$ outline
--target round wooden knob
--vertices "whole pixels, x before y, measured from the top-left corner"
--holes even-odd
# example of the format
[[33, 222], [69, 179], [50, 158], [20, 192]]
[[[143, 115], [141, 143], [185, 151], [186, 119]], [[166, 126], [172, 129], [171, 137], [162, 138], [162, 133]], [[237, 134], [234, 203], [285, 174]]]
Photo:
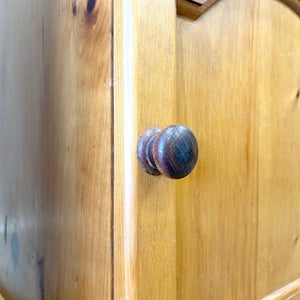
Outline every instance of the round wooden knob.
[[172, 125], [163, 130], [155, 127], [147, 130], [142, 134], [138, 141], [137, 152], [138, 161], [142, 169], [147, 173], [151, 175], [160, 175], [162, 174], [173, 179], [179, 179], [188, 175], [193, 169], [197, 161], [198, 153], [198, 146], [197, 141], [193, 133], [186, 127], [182, 125]]

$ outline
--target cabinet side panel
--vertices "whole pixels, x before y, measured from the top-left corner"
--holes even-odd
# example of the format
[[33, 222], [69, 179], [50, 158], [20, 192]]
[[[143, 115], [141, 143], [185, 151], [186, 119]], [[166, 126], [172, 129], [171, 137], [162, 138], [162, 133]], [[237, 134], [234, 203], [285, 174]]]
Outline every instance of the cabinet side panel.
[[111, 128], [112, 124], [111, 59], [112, 1], [70, 1], [29, 1], [0, 3], [1, 23], [1, 72], [0, 127], [1, 142], [0, 151], [0, 218], [5, 234], [1, 240], [0, 283], [13, 299], [110, 299], [112, 290], [112, 246], [111, 242], [112, 218], [111, 161], [112, 145]]

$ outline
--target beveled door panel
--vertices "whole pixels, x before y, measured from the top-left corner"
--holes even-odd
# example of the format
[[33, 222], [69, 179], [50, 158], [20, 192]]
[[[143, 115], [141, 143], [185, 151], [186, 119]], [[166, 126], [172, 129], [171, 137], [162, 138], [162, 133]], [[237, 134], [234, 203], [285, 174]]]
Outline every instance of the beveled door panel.
[[232, 1], [221, 1], [196, 21], [181, 18], [177, 19], [177, 122], [188, 126], [198, 138], [199, 148], [199, 158], [195, 172], [177, 183], [177, 299], [257, 299], [300, 277], [300, 248], [298, 242], [300, 227], [300, 159], [300, 112], [299, 108], [300, 68], [300, 21], [297, 15], [281, 3], [273, 1]]

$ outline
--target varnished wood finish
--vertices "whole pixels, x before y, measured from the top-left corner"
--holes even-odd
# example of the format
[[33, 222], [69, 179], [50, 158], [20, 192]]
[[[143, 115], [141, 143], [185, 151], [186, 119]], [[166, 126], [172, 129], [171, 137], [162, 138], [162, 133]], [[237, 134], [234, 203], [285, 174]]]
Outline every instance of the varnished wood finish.
[[300, 277], [300, 246], [299, 242], [300, 224], [300, 207], [299, 203], [300, 195], [300, 162], [299, 158], [300, 148], [300, 108], [299, 104], [300, 84], [300, 18], [279, 2], [265, 1], [261, 2], [256, 12], [257, 36], [257, 56], [255, 69], [257, 76], [257, 85], [256, 90], [259, 107], [259, 136], [258, 151], [259, 155], [258, 178], [259, 185], [258, 194], [258, 222], [257, 265], [257, 276], [256, 280], [257, 298], [260, 298]]
[[114, 191], [114, 281], [115, 285], [114, 290], [115, 299], [176, 299], [176, 191], [175, 182], [163, 176], [148, 176], [138, 165], [136, 154], [136, 149], [139, 136], [144, 132], [145, 128], [157, 127], [163, 128], [176, 123], [176, 54], [175, 50], [176, 42], [175, 36], [176, 28], [176, 3], [172, 0], [132, 0], [126, 1], [116, 0], [114, 4], [114, 49], [115, 115], [114, 164], [115, 168]]
[[232, 1], [222, 1], [196, 22], [178, 17], [177, 30], [177, 121], [186, 125], [197, 135], [201, 136], [199, 143], [199, 161], [191, 175], [177, 183], [177, 299], [258, 299], [299, 277], [300, 248], [299, 243], [300, 221], [300, 184], [299, 138], [300, 134], [299, 96], [300, 80], [300, 21], [298, 16], [280, 2], [270, 0]]
[[253, 20], [251, 16], [255, 10], [255, 2], [247, 0], [221, 1], [207, 14], [195, 22], [178, 18], [177, 29], [177, 105], [178, 122], [186, 124], [197, 135], [201, 135], [201, 143], [199, 143], [199, 161], [193, 173], [184, 180], [177, 183], [177, 287], [179, 299], [191, 300], [196, 299], [256, 299], [256, 278], [255, 269], [256, 265], [257, 221], [256, 215], [257, 187], [257, 169], [256, 94], [255, 69], [252, 65], [256, 53], [253, 49]]
[[172, 125], [163, 130], [156, 128], [151, 128], [145, 131], [139, 139], [137, 147], [137, 158], [140, 166], [147, 174], [154, 175], [163, 175], [173, 179], [180, 179], [188, 175], [193, 169], [197, 161], [198, 153], [198, 146], [196, 138], [188, 128], [182, 125]]
[[300, 279], [297, 279], [289, 284], [273, 292], [269, 295], [268, 295], [264, 297], [260, 299], [262, 300], [280, 300], [295, 299], [296, 296], [300, 294]]
[[44, 95], [43, 84], [42, 19], [42, 1], [19, 1], [10, 2], [0, 2], [0, 156], [0, 292], [7, 299], [41, 299], [41, 291], [39, 285], [39, 262], [43, 254], [41, 245], [43, 238], [41, 227], [42, 200], [41, 184], [42, 180], [40, 144], [43, 134], [42, 128], [43, 120], [41, 113]]
[[[300, 136], [299, 109], [300, 29], [299, 18], [278, 1], [238, 0], [222, 1], [196, 22], [178, 19], [177, 30], [177, 59], [178, 71], [176, 84], [176, 13], [174, 0], [114, 1], [114, 78], [112, 78], [111, 45], [111, 1], [57, 0], [1, 1], [0, 8], [0, 292], [8, 299], [161, 299], [258, 299], [299, 277], [300, 185], [299, 168]], [[178, 122], [188, 125], [199, 139], [199, 162], [190, 176], [178, 182], [159, 176], [148, 176], [138, 168], [135, 151], [139, 135], [147, 128], [156, 126], [162, 128]], [[284, 0], [298, 13], [298, 0]], [[114, 84], [114, 123], [112, 123], [112, 90]], [[114, 226], [114, 236], [112, 241], [112, 222]]]
[[111, 299], [112, 287], [112, 248], [111, 233], [112, 227], [111, 152], [111, 108], [112, 104], [111, 31], [111, 0], [96, 1], [48, 0], [17, 0], [8, 2], [0, 1], [0, 234], [0, 290], [7, 299], [20, 300], [53, 299]]

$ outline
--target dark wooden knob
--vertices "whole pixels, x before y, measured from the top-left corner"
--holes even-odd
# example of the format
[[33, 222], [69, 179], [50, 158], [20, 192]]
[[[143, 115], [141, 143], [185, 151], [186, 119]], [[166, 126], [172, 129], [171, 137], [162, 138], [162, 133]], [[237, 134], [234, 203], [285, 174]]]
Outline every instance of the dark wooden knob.
[[138, 141], [137, 152], [138, 161], [142, 169], [147, 173], [151, 175], [160, 175], [162, 174], [173, 179], [179, 179], [188, 175], [193, 169], [197, 161], [198, 153], [198, 146], [197, 141], [193, 133], [186, 127], [182, 125], [172, 125], [163, 130], [155, 127], [147, 130], [142, 134]]

